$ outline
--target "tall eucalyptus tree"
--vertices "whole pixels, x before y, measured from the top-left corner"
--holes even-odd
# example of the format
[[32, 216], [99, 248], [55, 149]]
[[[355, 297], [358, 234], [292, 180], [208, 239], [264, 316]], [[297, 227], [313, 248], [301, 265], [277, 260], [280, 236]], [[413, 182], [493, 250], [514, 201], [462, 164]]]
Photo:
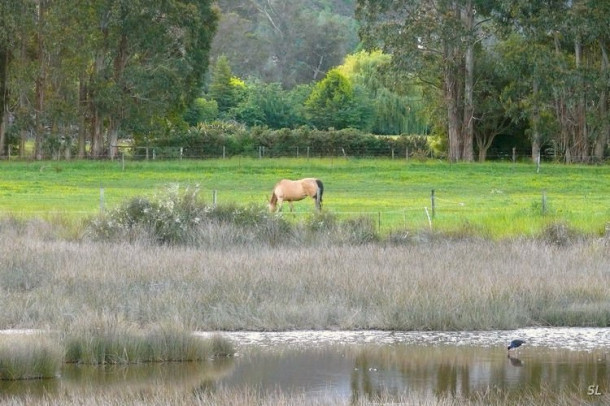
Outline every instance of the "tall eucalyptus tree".
[[437, 90], [444, 108], [449, 151], [448, 156], [451, 161], [473, 161], [474, 91], [474, 46], [478, 39], [478, 27], [475, 21], [475, 0], [403, 0], [399, 1], [367, 0], [357, 0], [357, 16], [362, 24], [360, 33], [366, 47], [370, 49], [382, 48], [384, 52], [392, 55], [392, 63], [396, 72], [409, 72], [417, 76], [418, 81]]

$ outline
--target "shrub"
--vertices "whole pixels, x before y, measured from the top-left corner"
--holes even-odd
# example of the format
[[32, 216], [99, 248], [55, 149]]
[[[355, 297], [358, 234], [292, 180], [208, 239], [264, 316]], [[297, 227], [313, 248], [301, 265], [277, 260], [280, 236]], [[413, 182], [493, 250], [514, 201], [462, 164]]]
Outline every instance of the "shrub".
[[559, 222], [561, 223], [553, 223], [546, 226], [542, 232], [541, 239], [547, 243], [552, 245], [561, 246], [566, 246], [576, 242], [582, 237], [580, 233], [575, 230], [570, 228], [567, 224]]
[[91, 220], [88, 227], [89, 233], [93, 238], [102, 240], [125, 239], [132, 241], [139, 239], [147, 239], [164, 244], [190, 243], [196, 240], [197, 227], [205, 214], [205, 206], [197, 200], [198, 191], [197, 187], [192, 188], [188, 187], [182, 192], [177, 184], [169, 188], [165, 193], [154, 200], [150, 200], [139, 197], [134, 198], [118, 208]]
[[342, 225], [342, 231], [347, 243], [354, 244], [363, 244], [378, 241], [379, 237], [376, 231], [376, 227], [374, 222], [370, 217], [364, 216], [346, 220]]

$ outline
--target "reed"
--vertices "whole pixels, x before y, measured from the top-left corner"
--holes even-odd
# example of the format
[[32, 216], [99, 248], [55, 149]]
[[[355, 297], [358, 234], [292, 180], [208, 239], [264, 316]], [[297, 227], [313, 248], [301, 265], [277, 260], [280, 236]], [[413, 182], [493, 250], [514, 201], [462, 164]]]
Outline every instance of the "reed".
[[568, 390], [558, 391], [543, 388], [539, 393], [493, 389], [470, 396], [458, 395], [451, 397], [438, 398], [432, 395], [415, 396], [408, 393], [348, 399], [341, 396], [332, 396], [312, 397], [305, 394], [289, 394], [278, 391], [264, 393], [254, 388], [231, 389], [222, 387], [214, 390], [207, 389], [190, 391], [178, 391], [166, 388], [162, 389], [154, 388], [121, 391], [119, 392], [105, 391], [65, 393], [40, 396], [27, 395], [2, 399], [3, 405], [14, 406], [84, 405], [117, 406], [128, 404], [133, 405], [160, 406], [169, 404], [177, 406], [188, 405], [204, 406], [227, 405], [271, 406], [357, 406], [387, 404], [392, 405], [448, 406], [510, 406], [526, 405], [555, 406], [580, 406], [608, 404], [610, 396], [606, 395], [588, 399]]
[[150, 362], [181, 362], [204, 361], [215, 357], [232, 355], [234, 351], [230, 342], [220, 337], [215, 337], [203, 340], [193, 335], [191, 331], [169, 323], [165, 323], [148, 331], [144, 331], [117, 319], [104, 316], [104, 317], [73, 326], [62, 338], [66, 349], [65, 361], [69, 363], [75, 363], [99, 365], [108, 364], [124, 364]]
[[61, 366], [63, 362], [63, 350], [54, 337], [51, 337], [47, 334], [9, 335], [3, 334], [0, 337], [0, 380], [14, 380], [54, 378], [59, 375]]
[[140, 241], [115, 243], [85, 240], [77, 241], [44, 238], [33, 233], [7, 232], [0, 234], [0, 309], [0, 328], [51, 328], [63, 331], [76, 331], [82, 320], [102, 324], [107, 320], [121, 320], [138, 328], [148, 329], [170, 322], [196, 330], [367, 329], [438, 330], [506, 329], [537, 325], [587, 326], [607, 326], [610, 322], [610, 262], [605, 239], [567, 239], [561, 244], [540, 239], [523, 239], [492, 241], [475, 238], [440, 238], [422, 235], [422, 243], [411, 237], [404, 241], [335, 244], [321, 233], [320, 240], [301, 244], [271, 244], [238, 232], [245, 229], [232, 225], [215, 224], [213, 230], [220, 239], [224, 231], [245, 239], [238, 245], [227, 241], [200, 246], [159, 245]]

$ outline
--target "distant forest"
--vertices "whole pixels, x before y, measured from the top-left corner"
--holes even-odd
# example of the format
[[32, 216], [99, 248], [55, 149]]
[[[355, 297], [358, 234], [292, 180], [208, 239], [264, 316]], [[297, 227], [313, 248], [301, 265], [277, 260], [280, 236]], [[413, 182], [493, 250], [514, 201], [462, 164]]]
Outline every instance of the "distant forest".
[[286, 90], [301, 84], [306, 84], [322, 79], [329, 70], [343, 63], [345, 56], [356, 51], [359, 45], [358, 24], [355, 18], [356, 1], [349, 0], [253, 1], [249, 0], [219, 0], [218, 5], [222, 12], [212, 44], [210, 59], [212, 65], [222, 55], [226, 56], [234, 74], [242, 79], [255, 78], [267, 83], [280, 83]]

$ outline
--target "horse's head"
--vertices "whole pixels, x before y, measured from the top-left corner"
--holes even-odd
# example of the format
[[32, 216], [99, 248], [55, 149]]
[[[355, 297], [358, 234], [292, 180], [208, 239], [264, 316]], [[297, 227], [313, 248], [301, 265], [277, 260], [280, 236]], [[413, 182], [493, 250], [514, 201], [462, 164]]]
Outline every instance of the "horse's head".
[[278, 200], [274, 190], [269, 201], [268, 207], [270, 212], [275, 212], [276, 210], [277, 202]]

